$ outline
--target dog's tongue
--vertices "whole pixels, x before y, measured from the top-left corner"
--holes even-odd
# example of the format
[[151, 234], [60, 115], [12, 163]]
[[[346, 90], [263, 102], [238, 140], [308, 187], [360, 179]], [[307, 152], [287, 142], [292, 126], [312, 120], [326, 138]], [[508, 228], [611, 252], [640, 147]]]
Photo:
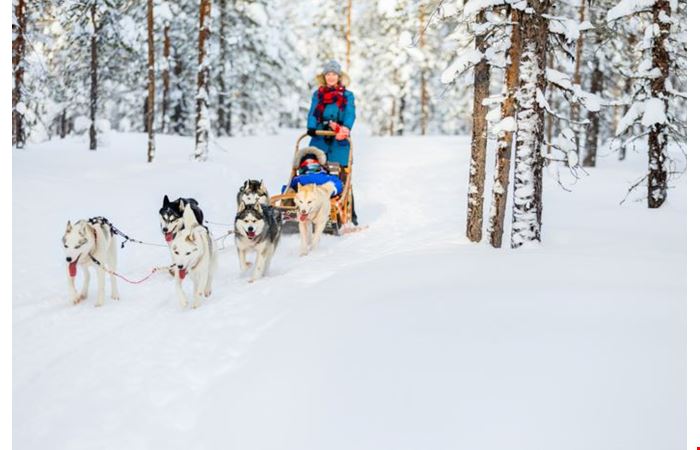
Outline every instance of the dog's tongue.
[[179, 269], [178, 271], [179, 277], [180, 279], [184, 279], [186, 277], [187, 271], [186, 269]]
[[308, 213], [300, 213], [300, 219], [301, 221], [305, 221], [308, 217]]
[[246, 232], [248, 238], [250, 239], [254, 239], [255, 237], [255, 232]]
[[173, 233], [171, 232], [169, 232], [165, 234], [165, 238], [166, 242], [169, 242], [173, 240]]
[[71, 277], [75, 277], [77, 272], [77, 261], [75, 261], [70, 263], [69, 264], [69, 273]]

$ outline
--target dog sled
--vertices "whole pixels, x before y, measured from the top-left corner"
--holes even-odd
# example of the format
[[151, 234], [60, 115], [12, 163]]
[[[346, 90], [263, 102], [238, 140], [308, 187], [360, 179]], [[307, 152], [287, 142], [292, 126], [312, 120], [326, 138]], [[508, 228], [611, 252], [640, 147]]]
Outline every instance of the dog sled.
[[[342, 191], [331, 198], [331, 206], [328, 221], [324, 230], [325, 233], [338, 236], [351, 230], [352, 208], [352, 175], [353, 147], [352, 140], [348, 136], [349, 150], [348, 164], [345, 168], [338, 163], [330, 162], [324, 166], [328, 174], [338, 177], [342, 183]], [[293, 162], [289, 179], [281, 194], [271, 196], [270, 201], [271, 205], [282, 211], [283, 225], [282, 229], [283, 233], [293, 233], [298, 232], [298, 210], [294, 202], [295, 192], [292, 188], [293, 182], [299, 173], [299, 160], [300, 144], [309, 135], [305, 133], [297, 139], [294, 153], [295, 157]], [[320, 130], [316, 132], [318, 136], [336, 136], [334, 131]]]

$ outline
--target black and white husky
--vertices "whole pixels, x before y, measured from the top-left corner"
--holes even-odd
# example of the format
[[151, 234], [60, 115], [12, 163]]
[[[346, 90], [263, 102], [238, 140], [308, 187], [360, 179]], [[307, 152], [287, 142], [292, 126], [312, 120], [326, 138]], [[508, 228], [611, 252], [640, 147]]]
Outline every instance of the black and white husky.
[[174, 238], [178, 231], [182, 230], [184, 226], [183, 216], [186, 205], [189, 205], [192, 210], [197, 221], [202, 226], [204, 222], [203, 213], [195, 199], [187, 198], [179, 198], [171, 202], [166, 194], [163, 199], [162, 206], [159, 211], [160, 218], [161, 230], [165, 238], [166, 242], [170, 243]]
[[192, 307], [196, 308], [200, 305], [203, 297], [210, 297], [212, 289], [212, 280], [216, 265], [217, 256], [215, 247], [208, 229], [199, 223], [192, 208], [189, 204], [184, 207], [183, 218], [183, 227], [175, 236], [170, 245], [170, 252], [177, 271], [176, 282], [176, 289], [182, 308], [188, 306], [188, 300], [183, 290], [182, 283], [188, 275], [193, 282], [193, 293], [194, 301]]
[[252, 275], [248, 282], [253, 282], [267, 273], [273, 255], [277, 247], [281, 234], [281, 213], [276, 209], [269, 206], [257, 204], [243, 206], [238, 213], [235, 220], [235, 234], [241, 271], [245, 272], [251, 265], [246, 259], [247, 252], [252, 251], [256, 252], [256, 259]]
[[[106, 267], [112, 272], [116, 270], [117, 256], [116, 241], [112, 227], [106, 219], [100, 217], [87, 220], [80, 220], [74, 223], [68, 221], [62, 240], [66, 257], [70, 301], [75, 304], [87, 298], [90, 279], [89, 267], [94, 267], [97, 274], [98, 285], [96, 306], [104, 305]], [[84, 283], [79, 294], [76, 288], [75, 278], [78, 266], [82, 267]], [[111, 299], [119, 300], [119, 295], [116, 282], [116, 277], [110, 273]]]
[[258, 203], [262, 205], [269, 205], [269, 194], [267, 189], [263, 183], [263, 180], [259, 180], [249, 179], [244, 182], [243, 186], [241, 186], [237, 195], [238, 211], [242, 210], [247, 205], [254, 205]]

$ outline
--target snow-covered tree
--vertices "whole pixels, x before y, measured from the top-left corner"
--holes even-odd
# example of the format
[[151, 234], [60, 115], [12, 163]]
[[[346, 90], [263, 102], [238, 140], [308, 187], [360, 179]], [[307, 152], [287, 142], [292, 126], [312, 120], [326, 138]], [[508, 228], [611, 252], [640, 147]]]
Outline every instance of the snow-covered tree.
[[682, 112], [685, 103], [686, 43], [685, 17], [686, 3], [667, 0], [622, 0], [607, 12], [607, 20], [614, 28], [622, 22], [638, 20], [645, 24], [644, 37], [636, 48], [645, 54], [635, 72], [630, 74], [633, 79], [630, 107], [617, 126], [616, 132], [618, 136], [631, 136], [620, 144], [626, 146], [639, 139], [646, 138], [648, 149], [648, 172], [633, 188], [647, 180], [647, 204], [649, 208], [658, 208], [663, 204], [667, 196], [669, 174], [674, 172], [669, 154], [670, 143], [676, 142], [681, 148], [685, 148], [685, 121]]
[[211, 23], [211, 5], [210, 0], [200, 0], [199, 15], [198, 44], [198, 63], [196, 105], [195, 140], [195, 147], [194, 156], [196, 160], [205, 161], [208, 157], [208, 152], [210, 125], [209, 106], [209, 39]]

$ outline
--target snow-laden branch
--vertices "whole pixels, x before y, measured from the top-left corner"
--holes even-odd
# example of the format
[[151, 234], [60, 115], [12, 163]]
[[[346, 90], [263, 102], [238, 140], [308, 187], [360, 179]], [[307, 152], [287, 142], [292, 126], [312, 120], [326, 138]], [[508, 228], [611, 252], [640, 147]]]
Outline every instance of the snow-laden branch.
[[618, 4], [609, 10], [606, 17], [607, 22], [612, 22], [622, 18], [643, 12], [650, 11], [656, 0], [621, 0]]

